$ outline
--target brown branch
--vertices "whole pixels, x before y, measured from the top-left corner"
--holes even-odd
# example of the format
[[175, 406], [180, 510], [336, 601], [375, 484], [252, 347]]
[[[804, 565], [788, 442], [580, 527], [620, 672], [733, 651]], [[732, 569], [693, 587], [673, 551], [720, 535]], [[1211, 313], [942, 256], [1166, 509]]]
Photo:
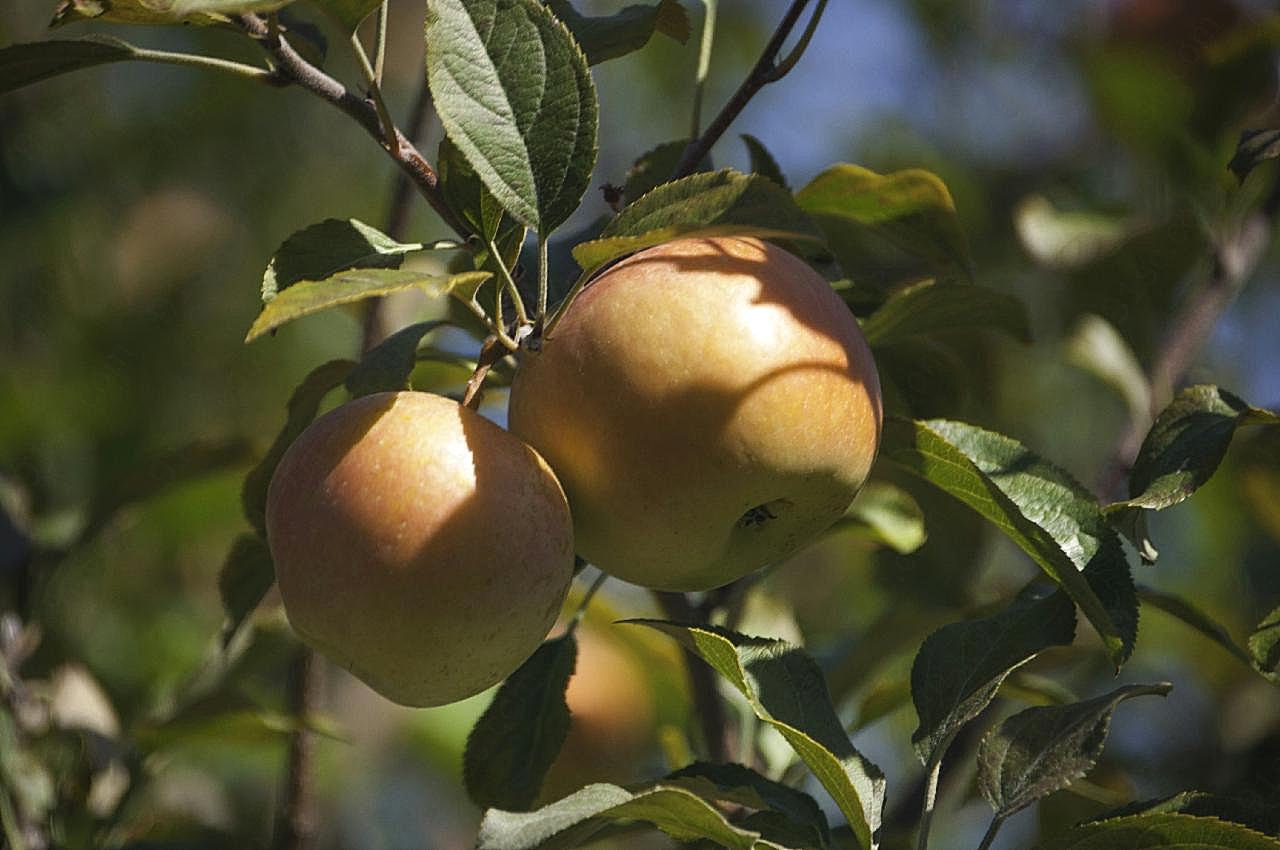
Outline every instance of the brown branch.
[[[729, 730], [724, 707], [717, 688], [714, 670], [704, 661], [689, 650], [685, 650], [686, 669], [689, 675], [695, 711], [699, 719], [708, 757], [712, 762], [725, 762], [729, 760]], [[698, 612], [683, 593], [655, 591], [655, 596], [667, 619], [674, 622], [690, 625], [697, 625], [705, 622], [705, 617]]]
[[677, 179], [691, 174], [756, 93], [766, 85], [781, 79], [799, 58], [798, 54], [788, 58], [780, 65], [777, 60], [783, 44], [794, 28], [809, 0], [793, 0], [755, 65], [734, 94], [699, 138], [691, 140], [673, 174], [671, 179]]
[[289, 733], [287, 757], [272, 846], [274, 850], [309, 850], [314, 844], [316, 822], [312, 764], [314, 749], [314, 733], [305, 728], [313, 711], [318, 689], [319, 665], [314, 652], [306, 647], [299, 647], [289, 666], [285, 698], [285, 712], [298, 726]]
[[1152, 420], [1166, 407], [1220, 318], [1251, 277], [1270, 244], [1280, 213], [1280, 178], [1276, 179], [1262, 206], [1214, 246], [1211, 271], [1207, 278], [1188, 298], [1173, 320], [1153, 358], [1148, 377], [1151, 392], [1148, 416], [1133, 416], [1116, 444], [1099, 478], [1098, 491], [1104, 499], [1124, 498], [1123, 485], [1131, 470]]
[[295, 84], [328, 102], [352, 118], [374, 138], [407, 176], [443, 221], [464, 240], [470, 235], [470, 231], [451, 210], [438, 187], [438, 177], [428, 162], [409, 139], [399, 129], [394, 129], [394, 139], [388, 140], [384, 135], [377, 109], [373, 102], [352, 92], [340, 82], [309, 63], [299, 55], [282, 35], [273, 31], [258, 15], [246, 14], [237, 17], [236, 22], [247, 35], [259, 42], [274, 60], [276, 74], [283, 82]]

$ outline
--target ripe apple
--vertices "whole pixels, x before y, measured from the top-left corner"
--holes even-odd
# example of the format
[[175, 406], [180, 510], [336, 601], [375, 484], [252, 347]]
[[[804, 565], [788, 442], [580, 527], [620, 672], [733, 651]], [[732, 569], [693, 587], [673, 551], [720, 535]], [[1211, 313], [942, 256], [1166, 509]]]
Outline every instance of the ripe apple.
[[719, 586], [797, 551], [841, 516], [868, 475], [878, 447], [882, 418], [880, 388], [871, 352], [853, 316], [822, 277], [789, 252], [754, 238], [683, 239], [640, 252], [605, 272], [584, 289], [538, 349], [524, 352], [510, 395], [509, 429], [546, 457], [565, 488], [573, 514], [578, 553], [608, 573], [637, 584], [667, 590], [704, 590]]
[[478, 693], [509, 675], [536, 649], [555, 621], [567, 592], [573, 569], [572, 524], [563, 491], [547, 464], [530, 447], [473, 411], [442, 397], [414, 391], [368, 395], [338, 407], [309, 426], [285, 453], [270, 483], [267, 502], [267, 532], [284, 607], [295, 632], [306, 642], [395, 702], [415, 706], [442, 705]]

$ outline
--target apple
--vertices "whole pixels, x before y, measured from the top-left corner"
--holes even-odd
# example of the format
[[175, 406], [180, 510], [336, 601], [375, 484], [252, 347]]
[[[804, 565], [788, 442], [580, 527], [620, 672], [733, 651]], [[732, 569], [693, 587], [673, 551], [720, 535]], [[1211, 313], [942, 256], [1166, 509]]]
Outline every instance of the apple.
[[578, 553], [612, 575], [650, 588], [687, 591], [711, 589], [788, 557], [840, 518], [867, 477], [878, 448], [882, 419], [880, 387], [871, 352], [852, 314], [821, 276], [783, 248], [750, 238], [682, 239], [643, 251], [607, 270], [585, 288], [537, 349], [524, 351], [510, 394], [509, 429], [548, 460], [566, 491], [573, 514]]
[[448, 399], [424, 393], [400, 392], [368, 395], [340, 406], [312, 423], [285, 452], [269, 485], [267, 504], [268, 540], [287, 617], [300, 638], [391, 700], [410, 706], [442, 705], [478, 693], [508, 676], [536, 649], [556, 621], [574, 571], [572, 524], [563, 491], [547, 464], [531, 448], [475, 412]]

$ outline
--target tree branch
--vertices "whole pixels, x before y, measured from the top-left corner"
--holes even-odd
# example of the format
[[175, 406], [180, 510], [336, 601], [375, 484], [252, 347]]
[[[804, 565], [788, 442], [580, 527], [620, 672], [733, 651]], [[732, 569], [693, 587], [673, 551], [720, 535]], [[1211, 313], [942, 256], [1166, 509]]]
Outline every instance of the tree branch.
[[383, 147], [445, 223], [465, 240], [471, 232], [452, 212], [439, 189], [437, 174], [411, 141], [398, 129], [394, 129], [394, 144], [390, 144], [384, 138], [378, 110], [372, 102], [351, 92], [340, 82], [304, 60], [280, 34], [272, 32], [261, 18], [253, 14], [237, 16], [236, 22], [245, 33], [261, 44], [274, 60], [278, 77], [285, 82], [295, 84], [328, 102], [352, 118]]
[[272, 850], [308, 850], [314, 845], [315, 821], [315, 807], [312, 764], [314, 747], [314, 734], [305, 727], [313, 710], [318, 686], [318, 659], [310, 648], [301, 645], [290, 662], [285, 698], [285, 712], [298, 726], [290, 732], [284, 778], [277, 814]]
[[1202, 285], [1191, 294], [1173, 320], [1153, 358], [1148, 374], [1151, 404], [1148, 416], [1134, 416], [1118, 440], [1099, 479], [1098, 491], [1103, 498], [1125, 497], [1121, 492], [1152, 421], [1171, 401], [1175, 391], [1222, 315], [1249, 280], [1270, 244], [1280, 213], [1280, 177], [1277, 177], [1262, 205], [1237, 228], [1216, 243], [1212, 257], [1212, 271]]
[[756, 93], [767, 84], [782, 78], [798, 60], [825, 5], [825, 0], [821, 0], [808, 29], [795, 51], [780, 64], [777, 59], [783, 44], [794, 28], [809, 0], [793, 0], [778, 27], [766, 45], [759, 59], [738, 89], [699, 138], [691, 140], [673, 174], [672, 180], [691, 174]]

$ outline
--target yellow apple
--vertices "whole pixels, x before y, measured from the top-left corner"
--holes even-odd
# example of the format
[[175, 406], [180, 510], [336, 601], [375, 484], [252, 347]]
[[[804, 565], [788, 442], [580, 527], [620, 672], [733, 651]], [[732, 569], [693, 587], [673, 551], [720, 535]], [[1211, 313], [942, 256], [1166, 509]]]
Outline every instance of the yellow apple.
[[852, 314], [821, 276], [789, 252], [753, 238], [683, 239], [643, 251], [611, 268], [587, 286], [538, 349], [524, 353], [511, 390], [509, 428], [546, 458], [564, 487], [573, 513], [578, 553], [612, 575], [644, 586], [669, 590], [702, 590], [719, 586], [796, 552], [840, 517], [867, 477], [878, 448], [882, 417], [880, 388], [871, 352]]
[[338, 407], [309, 426], [284, 455], [268, 488], [267, 530], [282, 599], [291, 624], [302, 639], [394, 702], [415, 706], [442, 705], [478, 693], [509, 675], [536, 649], [556, 620], [573, 574], [572, 524], [563, 492], [549, 467], [531, 448], [475, 412], [445, 398], [420, 392], [371, 394]]

